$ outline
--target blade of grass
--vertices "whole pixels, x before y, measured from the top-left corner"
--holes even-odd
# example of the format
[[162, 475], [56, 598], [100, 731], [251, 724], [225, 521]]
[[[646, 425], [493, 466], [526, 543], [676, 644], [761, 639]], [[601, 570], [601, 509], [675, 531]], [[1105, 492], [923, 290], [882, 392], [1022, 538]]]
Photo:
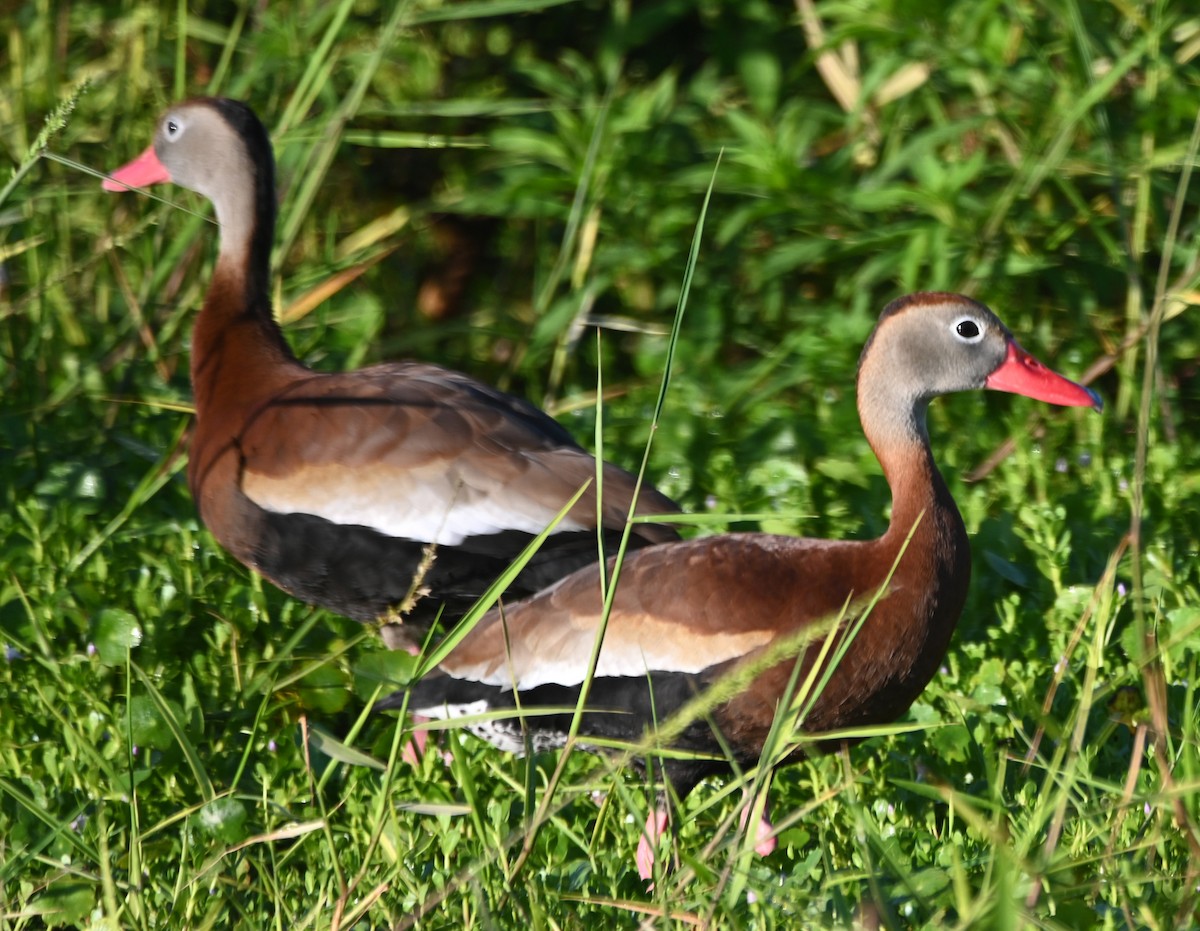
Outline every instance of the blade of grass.
[[[574, 748], [602, 647], [619, 580], [620, 571], [632, 527], [627, 520], [614, 560], [610, 579], [606, 580], [601, 572], [602, 611], [580, 690], [576, 707], [559, 760], [543, 794], [542, 801], [530, 824], [523, 849], [508, 877], [510, 883], [526, 862], [540, 826], [546, 820], [546, 813]], [[661, 387], [651, 423], [651, 429], [636, 480], [629, 511], [630, 517], [635, 513], [638, 497], [648, 463], [655, 431], [665, 404], [671, 369], [702, 239], [704, 224], [720, 164], [718, 156], [697, 220], [668, 348]], [[599, 390], [596, 397], [604, 396]]]
[[[1200, 115], [1198, 111], [1193, 127], [1187, 155], [1182, 166], [1165, 239], [1146, 339], [1141, 396], [1138, 417], [1130, 524], [1134, 594], [1134, 614], [1138, 642], [1144, 652], [1140, 658], [1147, 698], [1155, 731], [1154, 758], [1164, 792], [1171, 796], [1173, 787], [1172, 760], [1168, 751], [1169, 721], [1166, 687], [1155, 626], [1147, 623], [1145, 615], [1146, 594], [1143, 565], [1144, 553], [1143, 527], [1147, 458], [1157, 381], [1159, 377], [1158, 358], [1162, 321], [1167, 307], [1166, 290], [1193, 167], [1200, 148]], [[1188, 862], [1188, 885], [1193, 887], [1200, 872], [1200, 833], [1185, 805], [1176, 796], [1173, 806], [1175, 821], [1186, 839], [1192, 855]]]
[[424, 655], [413, 677], [417, 681], [438, 666], [470, 632], [507, 589], [511, 583], [537, 552], [548, 537], [571, 510], [589, 486], [590, 482], [581, 487], [559, 512], [547, 528], [532, 540], [512, 564], [498, 577], [457, 625], [431, 650]]
[[[355, 116], [377, 71], [400, 29], [409, 20], [410, 0], [395, 5], [370, 53], [357, 69], [355, 82], [332, 116], [325, 121], [319, 141], [308, 152], [297, 192], [290, 205], [287, 216], [282, 219], [281, 228], [274, 252], [276, 264], [280, 257], [288, 255], [299, 233], [301, 224], [311, 209], [318, 191], [325, 180], [346, 126]], [[337, 17], [326, 34], [332, 37], [353, 8], [353, 0], [342, 0], [337, 9]], [[293, 115], [285, 112], [281, 128], [289, 125]], [[295, 94], [292, 101], [299, 99], [301, 95]]]
[[[143, 685], [184, 756], [206, 802], [214, 799], [217, 793], [201, 761], [200, 755], [196, 747], [187, 735], [184, 725], [178, 720], [171, 706], [151, 679], [138, 664], [130, 660], [129, 665], [130, 670]], [[133, 744], [131, 732], [128, 743]]]

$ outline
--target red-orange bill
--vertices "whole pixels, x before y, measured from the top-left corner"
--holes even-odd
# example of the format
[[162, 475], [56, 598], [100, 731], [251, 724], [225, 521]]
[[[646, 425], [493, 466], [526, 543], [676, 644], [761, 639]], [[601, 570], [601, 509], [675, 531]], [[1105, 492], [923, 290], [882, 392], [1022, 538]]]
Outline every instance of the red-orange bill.
[[1049, 403], [1065, 406], [1088, 406], [1098, 411], [1102, 410], [1103, 402], [1099, 395], [1091, 389], [1073, 382], [1054, 372], [1024, 350], [1014, 341], [1010, 339], [1005, 360], [985, 381], [985, 386], [990, 389], [1020, 394]]
[[171, 180], [169, 173], [158, 158], [152, 145], [138, 157], [115, 171], [101, 183], [105, 191], [118, 192], [134, 188], [139, 188]]

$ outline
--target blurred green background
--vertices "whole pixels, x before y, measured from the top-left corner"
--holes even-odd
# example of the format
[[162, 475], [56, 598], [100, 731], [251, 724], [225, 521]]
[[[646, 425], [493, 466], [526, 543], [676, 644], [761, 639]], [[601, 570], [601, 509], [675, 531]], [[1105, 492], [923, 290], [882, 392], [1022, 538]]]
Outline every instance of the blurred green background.
[[[1200, 855], [1196, 707], [1200, 485], [1195, 162], [1200, 18], [1186, 3], [998, 2], [544, 2], [139, 3], [35, 1], [0, 14], [0, 148], [14, 172], [0, 179], [0, 907], [0, 927], [547, 927], [848, 927], [1182, 927], [1194, 924]], [[396, 722], [365, 716], [371, 695], [406, 670], [358, 626], [291, 601], [225, 556], [198, 523], [181, 474], [188, 422], [187, 337], [210, 272], [216, 233], [199, 198], [170, 187], [148, 196], [102, 194], [98, 176], [140, 153], [170, 100], [210, 92], [248, 100], [271, 130], [280, 166], [276, 304], [299, 357], [323, 370], [411, 356], [463, 370], [547, 407], [590, 447], [602, 374], [604, 458], [635, 468], [645, 447], [694, 230], [711, 180], [714, 188], [648, 477], [692, 512], [717, 515], [689, 533], [742, 528], [835, 537], [876, 535], [886, 526], [889, 491], [857, 425], [852, 384], [857, 356], [880, 308], [907, 290], [961, 290], [990, 304], [1027, 348], [1068, 377], [1090, 379], [1109, 404], [1102, 418], [998, 394], [946, 398], [930, 410], [933, 445], [974, 540], [973, 592], [943, 670], [905, 720], [914, 729], [785, 770], [774, 780], [781, 848], [766, 861], [737, 858], [735, 788], [710, 785], [690, 799], [678, 873], [649, 893], [630, 866], [649, 787], [589, 757], [573, 756], [549, 822], [532, 829], [554, 756], [518, 760], [455, 737], [453, 764], [394, 765]]]

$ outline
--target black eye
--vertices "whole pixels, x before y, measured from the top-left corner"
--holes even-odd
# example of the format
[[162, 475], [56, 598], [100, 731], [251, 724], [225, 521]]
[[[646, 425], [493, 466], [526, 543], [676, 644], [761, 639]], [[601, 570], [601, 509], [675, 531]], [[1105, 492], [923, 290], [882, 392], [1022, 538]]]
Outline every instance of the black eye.
[[168, 136], [175, 136], [179, 130], [179, 126], [177, 122], [173, 120], [168, 120], [166, 127]]
[[970, 317], [964, 317], [958, 319], [953, 325], [954, 331], [958, 337], [964, 341], [971, 343], [978, 342], [982, 337], [983, 333], [977, 321]]

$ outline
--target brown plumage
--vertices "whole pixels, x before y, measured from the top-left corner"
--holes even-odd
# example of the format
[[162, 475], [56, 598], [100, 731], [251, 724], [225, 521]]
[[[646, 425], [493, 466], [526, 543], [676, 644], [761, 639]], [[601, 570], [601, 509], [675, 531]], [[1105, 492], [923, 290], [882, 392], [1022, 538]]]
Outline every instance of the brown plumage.
[[[346, 373], [315, 373], [295, 359], [271, 313], [269, 259], [275, 223], [274, 161], [268, 135], [249, 107], [234, 101], [209, 97], [177, 104], [161, 118], [153, 145], [103, 184], [111, 192], [171, 180], [212, 200], [220, 231], [218, 262], [193, 334], [191, 369], [197, 420], [189, 461], [188, 480], [204, 523], [234, 556], [295, 596], [363, 621], [387, 615], [418, 589], [424, 593], [410, 618], [429, 619], [444, 605], [453, 613], [469, 607], [582, 486], [592, 484], [509, 589], [513, 595], [530, 594], [598, 558], [596, 463], [563, 428], [539, 409], [456, 372], [417, 362], [384, 364]], [[603, 468], [601, 523], [608, 548], [623, 531], [635, 494], [635, 477], [607, 463]], [[636, 511], [643, 515], [677, 513], [677, 505], [653, 489], [641, 489]], [[630, 547], [678, 539], [674, 530], [661, 524], [636, 524]]]
[[[893, 721], [907, 709], [936, 672], [966, 599], [970, 573], [969, 543], [961, 517], [932, 457], [925, 425], [926, 405], [938, 394], [983, 387], [1016, 392], [1057, 404], [1101, 407], [1096, 394], [1047, 370], [1022, 350], [991, 311], [966, 296], [923, 292], [899, 299], [886, 308], [861, 357], [858, 381], [859, 418], [893, 492], [892, 516], [887, 532], [876, 540], [816, 540], [764, 534], [719, 535], [649, 547], [625, 558], [579, 734], [636, 740], [727, 674], [756, 663], [763, 666], [745, 687], [712, 710], [711, 721], [694, 720], [673, 741], [673, 746], [717, 756], [718, 760], [665, 759], [657, 766], [680, 799], [704, 776], [728, 770], [724, 745], [740, 767], [756, 764], [800, 657], [802, 675], [817, 661], [820, 643], [798, 644], [788, 657], [769, 653], [824, 621], [834, 622], [846, 607], [842, 631], [865, 619], [801, 724], [809, 734]], [[575, 705], [602, 616], [599, 573], [595, 567], [579, 571], [528, 600], [488, 614], [434, 672], [408, 690], [407, 708], [428, 717], [453, 717], [501, 708]], [[562, 745], [572, 716], [553, 714], [472, 725], [473, 730], [507, 749], [521, 749], [528, 735], [535, 747]], [[652, 815], [639, 849], [638, 869], [648, 877], [654, 855], [651, 841], [665, 829], [668, 815], [662, 807]], [[400, 693], [382, 704], [397, 707], [406, 699]]]

